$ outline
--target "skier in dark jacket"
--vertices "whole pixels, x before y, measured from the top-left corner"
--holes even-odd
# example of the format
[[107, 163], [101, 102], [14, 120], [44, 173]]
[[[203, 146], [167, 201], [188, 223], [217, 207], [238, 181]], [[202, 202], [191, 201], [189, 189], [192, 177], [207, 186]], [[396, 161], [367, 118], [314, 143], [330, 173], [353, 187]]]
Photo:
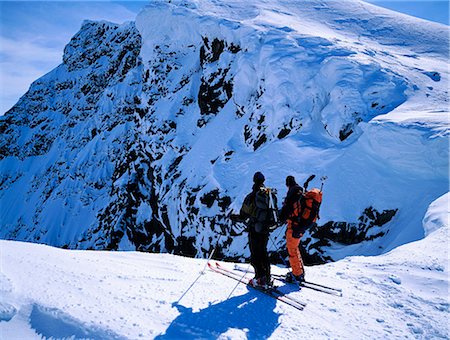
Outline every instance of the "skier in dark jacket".
[[[264, 187], [265, 176], [260, 172], [255, 172], [253, 179], [253, 185], [252, 192], [246, 196], [239, 215], [239, 219], [246, 222], [248, 228], [250, 255], [251, 253], [251, 263], [255, 272], [255, 277], [248, 283], [255, 286], [260, 286], [267, 288], [271, 285], [270, 264], [267, 249], [269, 234], [269, 226], [265, 221], [271, 218], [267, 215], [276, 211], [276, 198], [270, 190]], [[271, 203], [274, 210], [269, 210]]]
[[293, 273], [289, 273], [285, 278], [289, 281], [295, 281], [299, 282], [304, 281], [304, 267], [299, 247], [300, 245], [300, 240], [304, 232], [304, 226], [301, 225], [300, 220], [301, 211], [300, 200], [304, 190], [301, 186], [297, 184], [293, 176], [287, 176], [286, 181], [286, 185], [288, 188], [288, 192], [283, 204], [283, 206], [280, 212], [280, 222], [284, 223], [287, 220], [286, 240], [289, 257], [289, 262]]

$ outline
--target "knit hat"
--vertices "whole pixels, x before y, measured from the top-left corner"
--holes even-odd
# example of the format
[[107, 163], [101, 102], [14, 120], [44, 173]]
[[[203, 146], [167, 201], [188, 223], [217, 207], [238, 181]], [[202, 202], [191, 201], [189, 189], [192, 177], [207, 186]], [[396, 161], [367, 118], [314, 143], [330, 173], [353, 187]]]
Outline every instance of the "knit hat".
[[286, 179], [286, 186], [290, 187], [295, 185], [297, 184], [295, 178], [292, 176], [287, 176]]
[[256, 172], [253, 177], [253, 182], [256, 184], [263, 184], [265, 180], [265, 179], [264, 175], [260, 172]]

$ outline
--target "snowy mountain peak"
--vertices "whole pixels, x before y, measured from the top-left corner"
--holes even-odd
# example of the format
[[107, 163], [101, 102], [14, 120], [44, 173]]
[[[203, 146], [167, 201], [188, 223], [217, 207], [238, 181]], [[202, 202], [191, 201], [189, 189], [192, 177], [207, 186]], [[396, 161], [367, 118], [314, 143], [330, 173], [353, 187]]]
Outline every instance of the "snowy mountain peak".
[[[310, 174], [327, 175], [319, 225], [305, 235], [306, 260], [311, 263], [335, 260], [351, 254], [376, 255], [424, 236], [423, 218], [430, 204], [448, 191], [448, 50], [447, 28], [401, 15], [358, 1], [228, 1], [153, 1], [136, 17], [136, 25], [86, 21], [64, 50], [63, 64], [38, 80], [0, 122], [2, 228], [1, 238], [39, 242], [62, 247], [88, 249], [133, 249], [203, 256], [219, 244], [218, 256], [237, 259], [248, 256], [246, 235], [237, 236], [242, 226], [232, 224], [227, 215], [238, 209], [250, 187], [254, 171], [263, 171], [267, 185], [278, 189], [279, 202], [285, 194], [284, 178], [293, 174], [301, 184]], [[284, 239], [280, 228], [270, 250], [283, 250]]]
[[85, 20], [80, 30], [71, 40], [64, 50], [63, 63], [67, 66], [69, 71], [83, 70], [97, 63], [96, 67], [100, 67], [101, 59], [121, 59], [120, 54], [139, 49], [141, 44], [140, 37], [135, 28], [134, 23], [119, 25], [105, 21], [99, 22]]

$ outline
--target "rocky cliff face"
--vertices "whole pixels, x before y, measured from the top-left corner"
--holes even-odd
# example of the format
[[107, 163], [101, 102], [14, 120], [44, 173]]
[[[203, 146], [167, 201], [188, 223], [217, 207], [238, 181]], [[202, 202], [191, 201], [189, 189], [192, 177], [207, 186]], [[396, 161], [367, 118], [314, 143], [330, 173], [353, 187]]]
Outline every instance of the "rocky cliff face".
[[[418, 94], [433, 93], [426, 97], [436, 106], [442, 105], [440, 87], [419, 90], [419, 82], [440, 83], [426, 74], [429, 70], [416, 70], [404, 55], [415, 47], [385, 50], [374, 34], [364, 43], [353, 37], [355, 29], [330, 35], [323, 27], [315, 35], [304, 31], [288, 12], [256, 2], [246, 9], [236, 2], [233, 11], [216, 4], [203, 8], [191, 3], [155, 2], [139, 15], [136, 28], [134, 23], [120, 25], [104, 22], [86, 22], [65, 48], [63, 64], [32, 84], [31, 88], [0, 121], [2, 229], [0, 235], [4, 238], [46, 243], [62, 247], [86, 249], [133, 249], [203, 256], [219, 244], [218, 256], [232, 258], [248, 257], [246, 235], [234, 236], [240, 228], [227, 219], [232, 210], [238, 210], [245, 195], [250, 189], [253, 172], [260, 170], [266, 174], [267, 184], [278, 189], [280, 202], [285, 192], [284, 177], [294, 174], [300, 182], [311, 173], [329, 176], [319, 226], [305, 234], [304, 244], [309, 262], [324, 262], [353, 252], [374, 254], [420, 237], [422, 210], [445, 190], [444, 134], [432, 139], [425, 135], [436, 129], [430, 126], [426, 133], [398, 123], [375, 123], [374, 118], [389, 113]], [[438, 171], [423, 167], [423, 173], [410, 176], [410, 170], [393, 160], [385, 145], [400, 152], [417, 143], [438, 156], [431, 156]], [[413, 191], [424, 199], [418, 204], [404, 195], [408, 188], [420, 182]], [[283, 235], [277, 230], [271, 250], [283, 249]], [[414, 225], [408, 237], [402, 237], [402, 223], [412, 219]], [[426, 163], [427, 159], [414, 153], [405, 157], [411, 162]], [[442, 76], [443, 64], [436, 63], [431, 71]], [[304, 3], [306, 9], [321, 14], [323, 9]], [[339, 17], [338, 8], [327, 7]], [[437, 28], [429, 29], [440, 37]]]

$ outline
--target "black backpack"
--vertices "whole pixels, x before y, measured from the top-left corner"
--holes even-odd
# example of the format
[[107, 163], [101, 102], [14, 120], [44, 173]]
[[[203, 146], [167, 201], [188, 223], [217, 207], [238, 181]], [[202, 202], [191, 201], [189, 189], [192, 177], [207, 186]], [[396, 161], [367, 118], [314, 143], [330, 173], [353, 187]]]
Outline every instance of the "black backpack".
[[255, 223], [255, 232], [268, 232], [270, 228], [277, 224], [276, 216], [277, 208], [276, 203], [277, 203], [275, 194], [270, 189], [266, 188], [262, 188], [255, 193], [254, 203], [255, 207], [254, 219]]

